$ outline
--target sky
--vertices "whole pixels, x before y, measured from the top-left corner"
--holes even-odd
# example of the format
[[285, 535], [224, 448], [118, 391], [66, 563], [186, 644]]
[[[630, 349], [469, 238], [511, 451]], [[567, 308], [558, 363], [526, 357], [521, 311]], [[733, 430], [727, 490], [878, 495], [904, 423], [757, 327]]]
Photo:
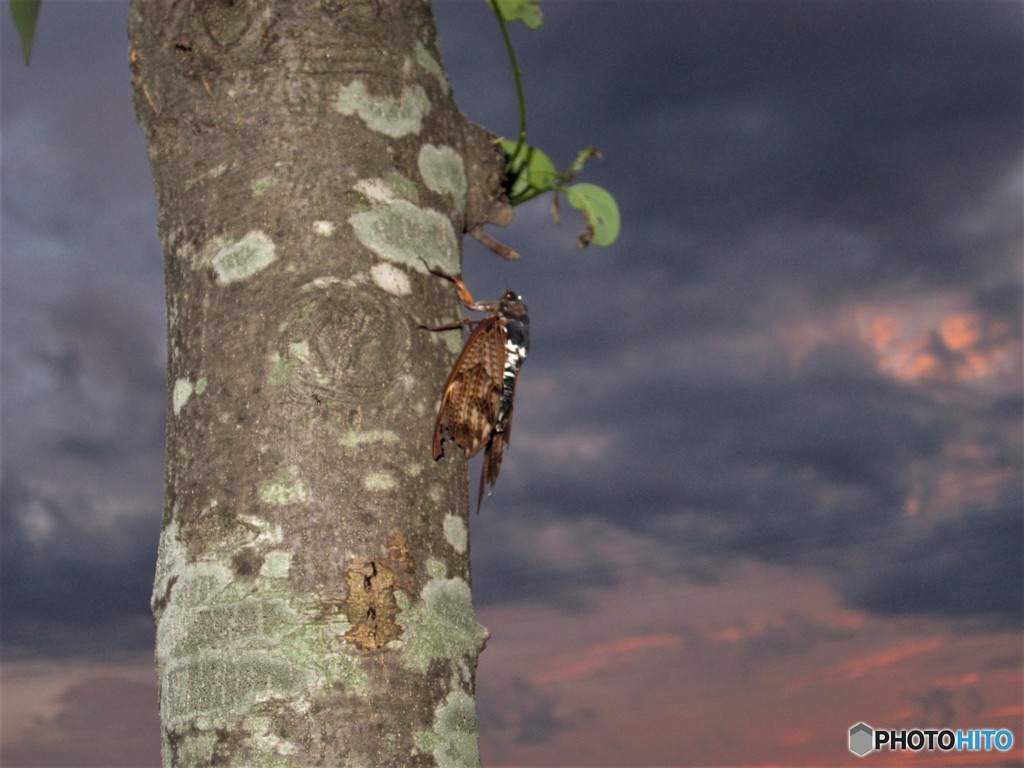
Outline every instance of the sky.
[[[515, 288], [530, 305], [532, 345], [517, 388], [515, 435], [493, 495], [472, 522], [474, 602], [491, 635], [477, 675], [482, 758], [487, 766], [1015, 765], [1024, 759], [1021, 316], [1024, 237], [1024, 5], [1008, 2], [547, 1], [540, 31], [513, 30], [528, 99], [530, 139], [564, 167], [586, 145], [602, 149], [582, 178], [609, 188], [622, 207], [623, 235], [612, 249], [574, 249], [581, 222], [568, 210], [557, 228], [544, 198], [519, 208], [513, 227], [491, 233], [525, 255], [512, 265], [469, 242], [464, 274], [478, 300]], [[45, 1], [28, 71], [4, 9], [0, 119], [0, 412], [2, 591], [2, 766], [156, 766], [160, 759], [149, 601], [162, 506], [165, 386], [164, 306], [156, 202], [142, 135], [132, 111], [123, 3]], [[482, 2], [435, 0], [443, 57], [461, 110], [498, 135], [517, 129], [514, 93], [498, 30]], [[846, 732], [860, 720], [880, 728], [1009, 728], [1016, 742], [1008, 753], [850, 755]]]

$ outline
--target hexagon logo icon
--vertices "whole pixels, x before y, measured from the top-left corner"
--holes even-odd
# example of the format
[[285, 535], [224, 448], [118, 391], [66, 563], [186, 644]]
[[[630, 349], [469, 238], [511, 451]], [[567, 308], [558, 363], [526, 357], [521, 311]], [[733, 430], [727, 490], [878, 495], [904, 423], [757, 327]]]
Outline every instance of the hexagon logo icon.
[[849, 729], [849, 751], [859, 757], [863, 757], [873, 751], [873, 728], [869, 725], [863, 722], [859, 722]]

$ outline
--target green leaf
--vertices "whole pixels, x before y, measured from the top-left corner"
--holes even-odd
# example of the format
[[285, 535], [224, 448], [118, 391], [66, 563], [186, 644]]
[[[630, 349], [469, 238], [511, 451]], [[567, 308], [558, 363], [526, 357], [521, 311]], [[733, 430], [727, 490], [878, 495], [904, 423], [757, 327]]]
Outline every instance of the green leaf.
[[30, 62], [31, 52], [38, 14], [41, 4], [41, 0], [9, 0], [11, 13], [22, 43], [24, 60], [27, 67]]
[[560, 177], [548, 155], [541, 150], [525, 144], [521, 145], [517, 157], [511, 157], [511, 153], [515, 152], [518, 142], [510, 140], [502, 139], [501, 146], [508, 159], [508, 173], [513, 182], [509, 194], [510, 201], [515, 204], [555, 188], [559, 181]]
[[620, 230], [620, 213], [616, 202], [612, 195], [599, 186], [588, 183], [580, 183], [564, 188], [568, 202], [585, 216], [590, 226], [579, 236], [580, 247], [584, 247], [591, 242], [602, 247], [607, 247], [613, 244], [618, 237]]
[[542, 13], [539, 7], [539, 0], [488, 0], [492, 6], [506, 22], [520, 20], [530, 29], [536, 29], [541, 26], [543, 19]]

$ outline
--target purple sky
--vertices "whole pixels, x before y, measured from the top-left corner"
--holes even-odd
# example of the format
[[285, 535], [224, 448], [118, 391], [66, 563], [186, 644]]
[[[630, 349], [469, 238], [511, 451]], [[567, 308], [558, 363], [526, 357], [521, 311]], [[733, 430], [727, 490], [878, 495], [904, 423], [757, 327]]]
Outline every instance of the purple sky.
[[[1021, 298], [1024, 233], [1024, 6], [1015, 2], [631, 2], [547, 2], [544, 28], [515, 34], [530, 107], [531, 139], [562, 165], [590, 143], [605, 153], [584, 175], [619, 198], [625, 229], [614, 249], [576, 252], [573, 212], [555, 229], [544, 198], [521, 208], [511, 229], [492, 233], [526, 255], [514, 265], [467, 246], [465, 275], [477, 298], [494, 298], [511, 285], [530, 303], [533, 345], [517, 391], [515, 437], [493, 495], [472, 522], [475, 602], [491, 636], [478, 673], [482, 755], [489, 766], [1012, 765], [1024, 760]], [[2, 14], [0, 357], [2, 365], [2, 766], [156, 766], [159, 743], [148, 602], [163, 502], [164, 306], [156, 205], [142, 135], [134, 120], [127, 63], [126, 4], [44, 2], [30, 70], [26, 70], [6, 8]], [[461, 110], [496, 133], [516, 132], [515, 102], [498, 32], [483, 2], [435, 1], [444, 57]], [[1016, 741], [1011, 753], [852, 757], [845, 732], [860, 719], [879, 727], [1010, 728]]]

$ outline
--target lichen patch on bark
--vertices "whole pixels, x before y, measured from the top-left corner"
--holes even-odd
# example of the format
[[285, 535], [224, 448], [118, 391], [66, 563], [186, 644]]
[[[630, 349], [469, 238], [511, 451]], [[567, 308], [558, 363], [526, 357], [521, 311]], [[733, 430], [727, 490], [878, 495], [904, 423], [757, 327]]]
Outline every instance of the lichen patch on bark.
[[464, 554], [466, 550], [468, 542], [468, 533], [466, 525], [462, 517], [450, 514], [445, 516], [443, 523], [443, 528], [445, 539], [453, 548], [458, 554]]
[[416, 64], [424, 71], [436, 78], [444, 94], [450, 93], [450, 86], [442, 68], [440, 64], [431, 54], [422, 42], [417, 41], [414, 52]]
[[380, 257], [406, 265], [420, 272], [427, 272], [424, 261], [431, 267], [451, 273], [457, 272], [458, 243], [451, 221], [448, 217], [432, 209], [419, 207], [405, 200], [397, 199], [391, 202], [379, 205], [371, 210], [354, 214], [348, 219], [355, 233], [362, 244]]
[[251, 187], [253, 195], [257, 197], [261, 196], [271, 189], [279, 184], [279, 179], [273, 175], [267, 175], [257, 179], [252, 183]]
[[194, 389], [194, 384], [189, 380], [185, 378], [179, 378], [175, 381], [172, 393], [172, 410], [175, 416], [179, 415], [182, 409], [193, 393]]
[[431, 730], [417, 731], [414, 735], [414, 741], [419, 749], [434, 756], [438, 768], [463, 768], [480, 765], [480, 760], [477, 729], [477, 719], [474, 699], [462, 690], [457, 689], [450, 692], [446, 698], [436, 706]]
[[398, 484], [396, 478], [392, 473], [384, 471], [368, 473], [363, 479], [363, 486], [369, 490], [380, 491], [393, 490]]
[[403, 595], [399, 595], [399, 623], [405, 628], [402, 658], [404, 665], [424, 673], [434, 660], [447, 660], [455, 664], [466, 656], [476, 658], [488, 637], [487, 630], [475, 620], [469, 584], [461, 578], [432, 578], [423, 588], [416, 603], [412, 603]]
[[374, 283], [383, 290], [396, 296], [405, 296], [411, 294], [412, 288], [408, 277], [405, 272], [385, 262], [381, 262], [370, 268], [370, 276]]
[[296, 477], [297, 471], [293, 466], [281, 470], [269, 480], [262, 484], [259, 490], [259, 496], [262, 501], [268, 504], [279, 505], [287, 505], [299, 503], [306, 501], [308, 497], [308, 492], [301, 479]]
[[[271, 737], [273, 719], [288, 708], [287, 698], [334, 695], [339, 688], [357, 697], [365, 692], [367, 680], [358, 660], [343, 652], [340, 636], [351, 627], [342, 616], [324, 617], [315, 622], [303, 622], [298, 615], [314, 608], [295, 598], [286, 585], [291, 553], [267, 548], [269, 540], [259, 533], [231, 553], [219, 550], [200, 560], [192, 560], [177, 536], [177, 525], [171, 522], [162, 538], [153, 601], [161, 620], [158, 624], [156, 654], [161, 673], [161, 710], [167, 738], [163, 748], [176, 754], [176, 765], [192, 755], [196, 765], [221, 752], [227, 765], [265, 765], [264, 759], [285, 754], [292, 748], [288, 739]], [[236, 719], [235, 742], [227, 751], [212, 732], [195, 727], [207, 719]]]
[[[262, 697], [305, 690], [314, 683], [312, 670], [263, 649], [294, 622], [293, 611], [284, 599], [251, 594], [245, 589], [239, 588], [231, 569], [214, 561], [185, 562], [183, 557], [172, 558], [177, 564], [173, 585], [169, 583], [163, 617], [157, 632], [157, 658], [164, 665], [165, 674], [161, 692], [161, 707], [165, 724], [178, 727], [196, 716], [243, 712]], [[203, 711], [196, 710], [196, 702], [205, 702]]]
[[437, 193], [449, 196], [457, 208], [460, 215], [464, 214], [467, 183], [464, 166], [461, 155], [452, 148], [447, 146], [438, 147], [431, 144], [424, 144], [417, 157], [419, 172], [427, 187]]
[[423, 119], [430, 111], [430, 102], [423, 88], [417, 85], [408, 85], [403, 87], [400, 97], [376, 96], [369, 93], [363, 81], [356, 80], [350, 84], [340, 86], [332, 108], [347, 116], [357, 116], [372, 130], [394, 138], [419, 133]]
[[224, 235], [213, 238], [200, 252], [200, 266], [207, 264], [215, 271], [217, 284], [222, 286], [249, 278], [263, 270], [276, 260], [275, 244], [262, 230], [252, 230], [239, 240], [235, 241]]
[[361, 445], [378, 442], [387, 443], [397, 443], [399, 440], [398, 434], [392, 430], [371, 429], [367, 430], [351, 430], [342, 435], [338, 443], [347, 448], [356, 448]]

